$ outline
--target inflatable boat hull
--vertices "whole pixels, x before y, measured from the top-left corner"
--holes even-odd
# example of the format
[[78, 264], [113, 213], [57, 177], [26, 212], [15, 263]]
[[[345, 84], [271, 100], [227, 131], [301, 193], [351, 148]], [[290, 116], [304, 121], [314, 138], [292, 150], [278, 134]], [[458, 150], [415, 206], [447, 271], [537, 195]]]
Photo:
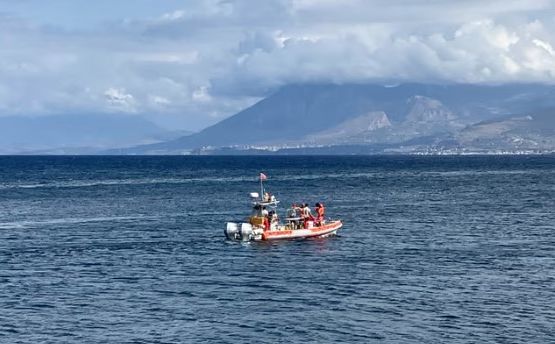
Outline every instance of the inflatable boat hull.
[[283, 240], [300, 239], [304, 238], [323, 237], [333, 235], [342, 227], [342, 223], [339, 219], [332, 221], [328, 221], [323, 225], [305, 229], [285, 229], [265, 231], [253, 229], [250, 224], [242, 223], [244, 224], [229, 223], [225, 232], [227, 238], [232, 240], [253, 241], [262, 241]]

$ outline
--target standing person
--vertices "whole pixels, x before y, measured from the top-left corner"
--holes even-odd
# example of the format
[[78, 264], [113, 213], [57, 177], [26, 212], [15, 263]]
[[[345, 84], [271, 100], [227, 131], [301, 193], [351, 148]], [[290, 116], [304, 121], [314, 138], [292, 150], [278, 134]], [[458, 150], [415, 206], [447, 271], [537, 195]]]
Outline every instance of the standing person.
[[269, 218], [268, 216], [270, 223], [270, 227], [273, 231], [277, 227], [279, 220], [277, 213], [273, 210], [269, 212]]
[[309, 207], [308, 203], [305, 203], [303, 208], [302, 211], [302, 215], [304, 223], [304, 228], [307, 229], [308, 227], [308, 222], [314, 220], [314, 218]]
[[292, 207], [288, 209], [286, 214], [287, 216], [287, 218], [293, 218], [297, 217], [297, 213], [296, 208], [297, 207], [295, 203], [294, 203], [290, 206]]
[[269, 213], [265, 206], [262, 207], [261, 215], [263, 216], [264, 220], [264, 230], [266, 231], [270, 230], [270, 224]]
[[316, 208], [315, 208], [317, 215], [317, 225], [319, 226], [323, 225], [325, 214], [325, 209], [322, 203], [316, 203]]
[[301, 203], [297, 203], [299, 204], [295, 206], [296, 216], [297, 217], [302, 218], [303, 212], [303, 206], [304, 208], [302, 201]]
[[270, 221], [268, 216], [267, 216], [265, 217], [264, 218], [263, 223], [264, 227], [264, 231], [269, 231], [271, 227]]
[[290, 206], [292, 207], [288, 209], [286, 214], [287, 220], [290, 224], [292, 228], [293, 229], [297, 229], [298, 225], [298, 214], [297, 210], [298, 208], [296, 204], [294, 203]]
[[296, 217], [299, 219], [296, 222], [297, 227], [295, 228], [300, 229], [301, 229], [301, 221], [300, 221], [303, 217], [303, 203], [301, 202], [295, 206]]

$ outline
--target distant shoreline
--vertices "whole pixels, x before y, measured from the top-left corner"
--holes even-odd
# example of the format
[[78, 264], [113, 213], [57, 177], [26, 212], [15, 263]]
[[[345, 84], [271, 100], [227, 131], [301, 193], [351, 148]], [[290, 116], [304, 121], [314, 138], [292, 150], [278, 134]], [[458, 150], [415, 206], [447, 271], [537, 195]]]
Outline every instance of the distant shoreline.
[[362, 157], [366, 156], [385, 157], [454, 157], [458, 156], [471, 157], [502, 156], [555, 156], [555, 151], [547, 152], [458, 152], [424, 153], [426, 152], [399, 153], [395, 152], [381, 153], [313, 153], [314, 154], [306, 153], [291, 154], [281, 153], [252, 153], [212, 154], [120, 154], [0, 154], [0, 158], [9, 157], [256, 157], [328, 157]]

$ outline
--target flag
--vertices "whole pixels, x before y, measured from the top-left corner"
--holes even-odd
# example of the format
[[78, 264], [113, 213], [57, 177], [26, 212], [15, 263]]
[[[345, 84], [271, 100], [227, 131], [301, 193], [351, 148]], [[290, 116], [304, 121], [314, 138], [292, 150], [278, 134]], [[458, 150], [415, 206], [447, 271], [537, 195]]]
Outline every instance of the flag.
[[259, 177], [261, 181], [267, 180], [267, 177], [264, 173], [260, 173]]

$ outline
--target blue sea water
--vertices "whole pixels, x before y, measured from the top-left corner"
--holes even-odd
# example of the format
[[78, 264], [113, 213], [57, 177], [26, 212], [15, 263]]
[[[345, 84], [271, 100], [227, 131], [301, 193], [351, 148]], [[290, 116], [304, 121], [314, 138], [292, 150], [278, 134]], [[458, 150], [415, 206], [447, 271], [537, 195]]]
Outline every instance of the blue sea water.
[[[487, 157], [0, 157], [0, 343], [353, 343], [546, 343], [555, 341], [555, 156], [493, 156]], [[248, 193], [258, 190], [257, 174], [262, 171], [268, 176], [267, 188], [286, 204], [302, 201], [326, 203], [328, 216], [344, 220], [344, 227], [336, 237], [271, 243], [242, 243], [225, 241], [223, 230], [226, 221], [243, 219], [248, 213]]]

